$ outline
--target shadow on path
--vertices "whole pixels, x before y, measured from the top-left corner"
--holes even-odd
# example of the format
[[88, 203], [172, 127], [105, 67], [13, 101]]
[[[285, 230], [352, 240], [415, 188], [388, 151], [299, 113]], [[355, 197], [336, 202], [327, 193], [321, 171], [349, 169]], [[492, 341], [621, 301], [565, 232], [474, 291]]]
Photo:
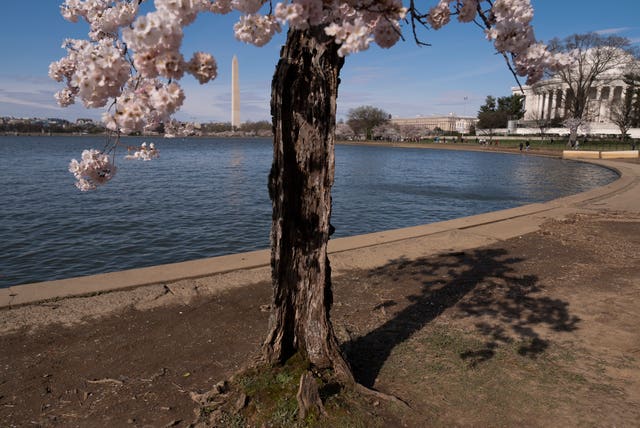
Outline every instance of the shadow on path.
[[514, 266], [524, 259], [510, 257], [505, 249], [480, 249], [414, 260], [395, 260], [384, 266], [368, 273], [369, 279], [375, 278], [383, 289], [399, 288], [407, 284], [409, 289], [420, 289], [419, 293], [403, 296], [408, 302], [404, 308], [394, 300], [384, 302], [373, 309], [400, 307], [386, 322], [364, 335], [347, 342], [343, 346], [358, 382], [372, 388], [381, 369], [395, 347], [406, 340], [449, 308], [456, 306], [455, 317], [477, 317], [476, 327], [486, 338], [484, 349], [464, 351], [459, 356], [473, 365], [492, 358], [499, 343], [510, 343], [517, 339], [521, 343], [518, 352], [524, 356], [534, 357], [545, 350], [549, 344], [534, 331], [534, 326], [543, 325], [557, 331], [571, 331], [577, 328], [578, 318], [569, 314], [567, 302], [543, 296], [534, 296], [540, 289], [537, 277], [532, 275], [518, 275]]

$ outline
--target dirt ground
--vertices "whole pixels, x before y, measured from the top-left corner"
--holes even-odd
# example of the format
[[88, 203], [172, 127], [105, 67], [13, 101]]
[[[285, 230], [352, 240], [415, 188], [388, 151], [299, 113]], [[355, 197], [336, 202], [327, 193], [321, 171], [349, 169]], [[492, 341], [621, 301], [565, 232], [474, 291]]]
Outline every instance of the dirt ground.
[[[378, 269], [351, 271], [334, 279], [335, 304], [331, 315], [344, 350], [359, 382], [408, 402], [410, 410], [399, 410], [392, 420], [410, 426], [638, 426], [640, 414], [640, 216], [618, 212], [576, 215], [563, 221], [549, 222], [538, 232], [472, 250], [410, 260], [396, 260]], [[260, 283], [144, 310], [131, 306], [116, 313], [68, 324], [56, 324], [56, 311], [67, 310], [58, 302], [38, 305], [37, 310], [51, 314], [47, 325], [29, 324], [29, 308], [0, 310], [4, 324], [0, 338], [0, 426], [186, 426], [194, 420], [195, 404], [188, 393], [202, 392], [253, 361], [266, 330], [270, 284]], [[18, 332], [6, 323], [21, 310]]]

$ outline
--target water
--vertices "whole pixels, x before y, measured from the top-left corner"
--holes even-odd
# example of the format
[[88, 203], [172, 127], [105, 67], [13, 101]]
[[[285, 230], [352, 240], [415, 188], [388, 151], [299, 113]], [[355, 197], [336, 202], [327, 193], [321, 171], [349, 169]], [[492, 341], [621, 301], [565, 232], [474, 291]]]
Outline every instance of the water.
[[[263, 139], [126, 139], [131, 144], [154, 140], [160, 150], [161, 158], [150, 162], [124, 161], [122, 151], [117, 156], [118, 173], [111, 183], [95, 192], [81, 193], [73, 185], [73, 176], [67, 172], [68, 162], [86, 148], [102, 148], [103, 137], [0, 137], [0, 287], [195, 259], [268, 248], [271, 208], [266, 186], [272, 157], [271, 142]], [[548, 200], [607, 184], [617, 177], [615, 173], [593, 165], [524, 155], [357, 146], [337, 146], [336, 151], [336, 180], [333, 193], [333, 224], [336, 228], [335, 238], [434, 222]]]

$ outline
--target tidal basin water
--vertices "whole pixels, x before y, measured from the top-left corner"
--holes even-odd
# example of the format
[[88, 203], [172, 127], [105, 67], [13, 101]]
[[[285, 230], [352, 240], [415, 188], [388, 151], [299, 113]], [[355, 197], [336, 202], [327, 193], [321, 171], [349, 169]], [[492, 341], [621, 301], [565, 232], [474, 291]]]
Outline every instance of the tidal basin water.
[[[271, 211], [267, 182], [272, 156], [271, 141], [264, 139], [173, 139], [149, 138], [125, 139], [126, 144], [154, 141], [160, 152], [160, 159], [148, 162], [124, 160], [125, 151], [116, 153], [117, 174], [111, 183], [93, 192], [83, 193], [75, 189], [73, 176], [66, 169], [71, 158], [78, 158], [84, 148], [102, 148], [105, 137], [0, 137], [0, 287], [176, 262], [268, 248]], [[618, 178], [614, 172], [589, 164], [530, 156], [472, 152], [339, 145], [336, 149], [336, 177], [334, 186], [332, 223], [336, 229], [335, 238], [435, 222], [548, 200], [604, 185]]]

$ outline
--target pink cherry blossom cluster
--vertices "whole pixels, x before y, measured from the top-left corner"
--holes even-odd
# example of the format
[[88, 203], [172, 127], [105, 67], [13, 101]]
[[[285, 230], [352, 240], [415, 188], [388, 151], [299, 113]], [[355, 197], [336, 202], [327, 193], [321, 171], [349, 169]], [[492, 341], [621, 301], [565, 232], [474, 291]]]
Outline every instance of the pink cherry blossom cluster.
[[436, 30], [441, 28], [450, 22], [451, 11], [450, 10], [450, 5], [451, 1], [447, 0], [441, 0], [436, 6], [430, 9], [427, 21], [432, 28]]
[[80, 97], [86, 107], [104, 107], [109, 100], [118, 96], [122, 87], [130, 77], [130, 65], [123, 57], [120, 49], [107, 39], [102, 39], [94, 43], [84, 40], [66, 40], [63, 46], [68, 50], [68, 56], [49, 65], [49, 76], [58, 81], [66, 80], [67, 86], [55, 96], [63, 107], [73, 103], [76, 97]]
[[531, 84], [541, 79], [545, 70], [558, 70], [571, 64], [570, 56], [563, 54], [551, 54], [545, 45], [536, 41], [531, 23], [533, 16], [533, 9], [529, 0], [496, 0], [492, 3], [488, 2], [490, 8], [484, 13], [480, 7], [485, 0], [442, 0], [430, 10], [427, 19], [428, 24], [435, 29], [439, 29], [450, 21], [451, 14], [456, 13], [460, 22], [470, 22], [476, 19], [479, 13], [483, 13], [484, 24], [488, 27], [485, 32], [487, 38], [493, 42], [497, 51], [504, 54], [510, 54], [517, 75], [527, 77], [527, 83]]
[[217, 64], [211, 55], [196, 51], [190, 61], [186, 62], [180, 50], [183, 34], [183, 27], [193, 22], [198, 13], [209, 10], [211, 6], [210, 0], [154, 0], [155, 11], [139, 16], [138, 0], [66, 0], [61, 8], [63, 16], [73, 22], [83, 17], [90, 25], [89, 40], [66, 40], [64, 46], [68, 52], [67, 56], [50, 65], [49, 75], [56, 80], [66, 82], [66, 87], [55, 95], [61, 106], [72, 104], [79, 97], [87, 107], [102, 107], [113, 101], [109, 112], [102, 116], [109, 129], [125, 133], [147, 129], [167, 120], [182, 104], [184, 95], [176, 80], [181, 79], [185, 73], [190, 73], [201, 83], [207, 83], [217, 76]]
[[90, 25], [90, 39], [97, 40], [102, 38], [107, 34], [112, 34], [122, 27], [127, 26], [132, 23], [138, 12], [138, 2], [103, 0], [66, 0], [61, 7], [61, 13], [64, 18], [72, 22], [77, 22], [80, 17], [84, 18]]
[[204, 84], [211, 80], [215, 79], [217, 76], [217, 64], [212, 55], [202, 52], [195, 52], [191, 60], [187, 64], [187, 71], [191, 74], [202, 84]]
[[180, 86], [175, 82], [164, 84], [156, 79], [139, 78], [131, 80], [124, 91], [120, 95], [113, 111], [108, 111], [103, 114], [103, 121], [108, 129], [118, 132], [129, 133], [136, 131], [151, 131], [162, 123], [167, 122], [183, 103], [185, 96]]
[[193, 135], [196, 133], [195, 124], [192, 122], [180, 122], [174, 119], [172, 119], [165, 123], [164, 130], [164, 134], [165, 138], [185, 137]]
[[155, 148], [155, 144], [152, 142], [148, 146], [146, 142], [143, 142], [132, 155], [125, 156], [125, 159], [132, 160], [139, 160], [148, 161], [159, 157], [159, 151]]
[[111, 161], [109, 155], [95, 149], [91, 149], [82, 151], [81, 160], [79, 163], [76, 159], [72, 159], [69, 165], [69, 171], [73, 174], [76, 179], [76, 187], [82, 191], [95, 190], [98, 185], [104, 184], [113, 178], [116, 171], [116, 167]]
[[250, 43], [260, 47], [269, 42], [275, 34], [281, 31], [280, 25], [273, 16], [264, 16], [255, 14], [242, 15], [239, 20], [234, 26], [235, 35], [237, 39], [246, 43]]
[[[332, 1], [312, 0], [293, 0], [277, 3], [275, 10], [275, 18], [283, 24], [287, 24], [293, 28], [304, 29], [311, 25], [325, 25], [325, 33], [333, 38], [336, 43], [340, 45], [338, 53], [342, 56], [368, 49], [372, 41], [384, 48], [388, 48], [394, 45], [401, 37], [401, 30], [399, 21], [405, 18], [407, 10], [402, 4], [402, 0], [383, 0], [379, 1], [363, 0], [336, 0]], [[242, 37], [236, 28], [236, 37]]]

